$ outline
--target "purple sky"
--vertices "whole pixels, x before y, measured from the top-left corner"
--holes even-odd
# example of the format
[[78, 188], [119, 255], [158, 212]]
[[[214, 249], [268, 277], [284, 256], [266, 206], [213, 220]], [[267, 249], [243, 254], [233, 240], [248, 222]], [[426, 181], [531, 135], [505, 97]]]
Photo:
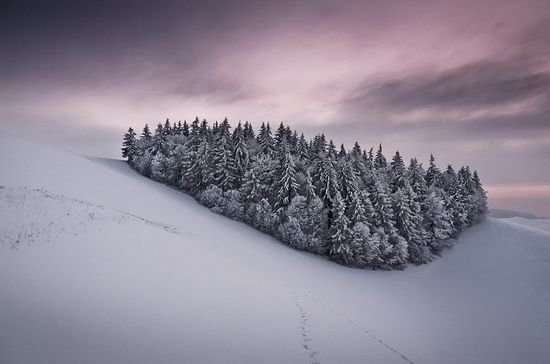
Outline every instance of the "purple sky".
[[398, 148], [407, 158], [414, 155], [425, 161], [432, 152], [443, 169], [447, 163], [468, 164], [479, 171], [490, 194], [491, 206], [522, 210], [550, 216], [550, 4], [548, 0], [374, 1], [88, 1], [14, 1], [0, 5], [0, 128], [87, 154], [118, 157], [121, 135], [129, 125], [141, 129], [143, 123], [194, 118], [248, 120], [254, 123], [284, 121], [311, 136], [322, 131], [338, 143], [359, 141], [365, 148], [382, 142], [389, 157]]

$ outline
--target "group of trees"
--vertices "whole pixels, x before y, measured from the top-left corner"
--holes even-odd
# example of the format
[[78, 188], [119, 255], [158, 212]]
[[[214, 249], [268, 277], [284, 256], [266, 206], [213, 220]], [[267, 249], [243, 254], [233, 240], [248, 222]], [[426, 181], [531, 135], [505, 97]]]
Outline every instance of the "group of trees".
[[321, 134], [309, 140], [282, 123], [273, 133], [269, 124], [264, 123], [256, 134], [250, 123], [240, 123], [232, 130], [227, 118], [210, 126], [207, 121], [196, 119], [190, 123], [159, 123], [153, 133], [146, 124], [139, 138], [131, 127], [124, 136], [122, 154], [133, 169], [160, 182], [172, 185], [192, 195], [202, 204], [221, 214], [246, 223], [277, 238], [292, 247], [321, 255], [348, 266], [378, 269], [402, 269], [407, 263], [420, 264], [428, 262], [465, 228], [477, 222], [487, 211], [486, 195], [476, 171], [472, 173], [469, 167], [462, 167], [457, 171], [450, 165], [442, 172], [431, 155], [427, 170], [414, 157], [407, 165], [398, 151], [389, 162], [384, 155], [380, 144], [376, 152], [363, 150], [357, 142], [349, 152], [343, 145], [338, 149]]

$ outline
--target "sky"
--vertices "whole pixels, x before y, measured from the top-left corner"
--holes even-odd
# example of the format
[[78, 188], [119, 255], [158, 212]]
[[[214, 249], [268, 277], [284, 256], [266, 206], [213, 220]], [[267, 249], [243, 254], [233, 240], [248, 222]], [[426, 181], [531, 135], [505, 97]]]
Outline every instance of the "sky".
[[467, 165], [478, 170], [487, 190], [491, 207], [521, 210], [550, 217], [550, 2], [546, 0], [485, 0], [269, 1], [260, 0], [224, 1], [29, 1], [3, 1], [0, 10], [0, 130], [89, 155], [119, 157], [121, 137], [129, 126], [140, 130], [145, 123], [154, 124], [166, 120], [191, 120], [196, 116], [210, 120], [250, 121], [256, 126], [267, 120], [276, 126], [282, 121], [310, 136], [323, 132], [336, 143], [350, 145], [357, 140], [365, 149], [382, 143], [387, 157], [398, 150], [406, 157], [416, 156], [426, 164], [431, 152], [441, 167]]

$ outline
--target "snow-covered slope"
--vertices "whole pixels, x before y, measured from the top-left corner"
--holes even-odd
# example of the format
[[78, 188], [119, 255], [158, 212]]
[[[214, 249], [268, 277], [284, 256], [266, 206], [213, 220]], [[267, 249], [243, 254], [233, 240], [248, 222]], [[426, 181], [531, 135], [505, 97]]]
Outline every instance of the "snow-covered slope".
[[543, 219], [540, 217], [530, 213], [511, 210], [499, 209], [495, 209], [491, 208], [490, 210], [489, 208], [489, 216], [497, 218], [505, 218], [520, 217], [526, 219]]
[[531, 219], [519, 217], [513, 217], [509, 218], [502, 219], [504, 220], [513, 224], [514, 224], [530, 228], [539, 230], [539, 232], [542, 231], [550, 233], [550, 219]]
[[277, 241], [242, 224], [214, 214], [185, 195], [136, 174], [120, 161], [94, 160], [0, 134], [0, 363], [339, 363], [544, 363], [550, 360], [550, 233], [491, 218], [465, 232], [456, 246], [434, 263], [400, 272], [378, 272], [349, 269], [286, 247]]

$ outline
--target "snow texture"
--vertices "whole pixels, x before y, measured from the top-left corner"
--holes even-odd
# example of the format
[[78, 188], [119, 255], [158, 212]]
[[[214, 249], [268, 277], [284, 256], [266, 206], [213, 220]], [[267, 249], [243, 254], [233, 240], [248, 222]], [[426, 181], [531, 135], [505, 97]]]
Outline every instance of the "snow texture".
[[474, 363], [549, 363], [550, 357], [550, 245], [549, 220], [501, 219], [489, 218], [464, 232], [454, 248], [429, 265], [411, 266], [404, 271], [371, 271], [348, 268], [287, 247], [273, 238], [210, 211], [186, 195], [137, 174], [122, 161], [91, 159], [0, 134], [0, 363]]

